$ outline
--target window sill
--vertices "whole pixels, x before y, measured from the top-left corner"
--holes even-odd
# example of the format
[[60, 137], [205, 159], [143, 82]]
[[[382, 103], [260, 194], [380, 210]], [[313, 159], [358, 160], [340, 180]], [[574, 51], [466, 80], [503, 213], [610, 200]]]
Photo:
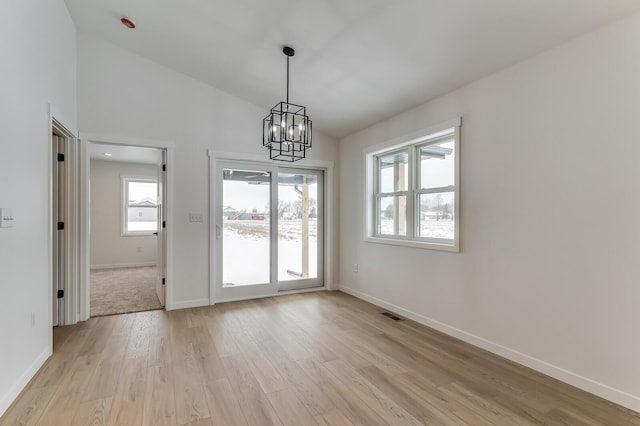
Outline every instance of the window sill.
[[458, 243], [448, 244], [438, 243], [423, 241], [409, 240], [379, 237], [366, 236], [363, 241], [374, 243], [401, 246], [424, 249], [452, 252], [456, 253], [460, 252]]
[[121, 233], [121, 237], [137, 237], [152, 236], [156, 236], [156, 231], [142, 231], [138, 232], [131, 232]]

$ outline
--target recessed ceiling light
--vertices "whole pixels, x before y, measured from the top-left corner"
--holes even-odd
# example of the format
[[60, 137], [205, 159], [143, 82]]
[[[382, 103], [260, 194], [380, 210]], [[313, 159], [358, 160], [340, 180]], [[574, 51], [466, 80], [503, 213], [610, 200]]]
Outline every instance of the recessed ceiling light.
[[106, 157], [112, 157], [112, 154], [110, 153], [104, 153], [103, 155]]
[[135, 22], [132, 20], [128, 18], [123, 16], [121, 19], [121, 23], [126, 27], [130, 29], [134, 29], [136, 26]]

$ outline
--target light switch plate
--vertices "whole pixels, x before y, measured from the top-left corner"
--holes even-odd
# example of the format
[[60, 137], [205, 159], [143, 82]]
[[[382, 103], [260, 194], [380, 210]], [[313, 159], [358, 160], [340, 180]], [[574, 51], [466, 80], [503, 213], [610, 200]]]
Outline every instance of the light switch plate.
[[14, 221], [13, 209], [9, 208], [0, 208], [0, 228], [4, 228], [13, 227]]
[[203, 222], [203, 213], [195, 212], [190, 212], [189, 215], [189, 221], [192, 222]]

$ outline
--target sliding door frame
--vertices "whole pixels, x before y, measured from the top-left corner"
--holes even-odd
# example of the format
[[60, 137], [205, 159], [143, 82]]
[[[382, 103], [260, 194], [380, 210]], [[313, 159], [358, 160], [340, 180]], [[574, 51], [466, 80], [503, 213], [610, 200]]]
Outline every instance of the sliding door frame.
[[[282, 172], [289, 174], [306, 174], [318, 176], [317, 187], [317, 205], [319, 211], [317, 225], [317, 238], [320, 245], [317, 249], [317, 276], [314, 278], [304, 278], [282, 281], [279, 276], [280, 268], [279, 258], [277, 259], [275, 275], [278, 285], [278, 292], [297, 290], [319, 288], [324, 287], [324, 268], [319, 267], [324, 264], [324, 223], [325, 217], [324, 200], [325, 196], [324, 185], [324, 171], [320, 169], [301, 168], [283, 165], [277, 168], [275, 182], [279, 189], [280, 185], [279, 173]], [[278, 247], [278, 255], [280, 255], [280, 224], [280, 218], [276, 226], [276, 230], [277, 234], [276, 243]], [[275, 213], [279, 217], [279, 213], [278, 209], [280, 200], [278, 198]]]
[[[217, 152], [209, 151], [210, 167], [210, 204], [209, 213], [210, 235], [210, 281], [209, 296], [211, 305], [220, 302], [266, 297], [301, 292], [324, 290], [335, 290], [332, 280], [333, 272], [333, 262], [330, 254], [333, 243], [332, 233], [333, 225], [333, 197], [334, 163], [329, 161], [322, 161], [304, 160], [292, 165], [276, 163], [272, 161], [265, 161], [264, 156], [223, 152]], [[236, 297], [223, 297], [217, 290], [217, 284], [222, 278], [222, 271], [217, 269], [217, 265], [222, 264], [222, 245], [217, 245], [217, 239], [222, 237], [222, 221], [219, 210], [222, 202], [222, 192], [220, 174], [223, 168], [228, 168], [230, 164], [234, 167], [251, 169], [256, 168], [275, 173], [275, 181], [277, 186], [277, 174], [279, 168], [285, 168], [302, 172], [306, 170], [317, 170], [323, 172], [324, 201], [323, 210], [324, 221], [321, 235], [323, 239], [322, 252], [319, 257], [323, 260], [322, 270], [317, 273], [323, 277], [322, 286], [310, 288], [300, 288], [286, 289], [286, 281], [283, 289], [278, 290], [277, 271], [277, 258], [271, 259], [270, 284], [265, 284], [261, 291], [244, 294], [240, 294]], [[272, 252], [276, 257], [278, 238], [271, 238], [271, 248]], [[271, 198], [275, 199], [278, 188], [271, 184]], [[277, 231], [277, 221], [272, 220], [270, 225], [272, 233]], [[275, 206], [271, 206], [272, 213]]]
[[[277, 168], [270, 164], [265, 164], [249, 162], [242, 162], [227, 160], [217, 160], [216, 165], [216, 172], [214, 178], [214, 194], [219, 194], [212, 210], [214, 233], [214, 237], [211, 242], [214, 255], [214, 266], [213, 270], [214, 292], [218, 294], [217, 301], [221, 301], [268, 297], [277, 292], [277, 272], [274, 268], [278, 261], [277, 246], [277, 239], [273, 238], [274, 232], [277, 236], [277, 222], [274, 218], [274, 200], [277, 193], [277, 187], [274, 183], [273, 175], [277, 175]], [[265, 254], [269, 257], [269, 272], [267, 281], [260, 283], [241, 285], [230, 287], [225, 291], [223, 281], [224, 221], [222, 216], [224, 188], [222, 174], [224, 169], [231, 169], [235, 171], [269, 172], [269, 252]], [[226, 297], [221, 294], [224, 290], [226, 293], [233, 293], [233, 297]], [[252, 261], [247, 259], [248, 263]], [[248, 264], [248, 268], [252, 267]]]

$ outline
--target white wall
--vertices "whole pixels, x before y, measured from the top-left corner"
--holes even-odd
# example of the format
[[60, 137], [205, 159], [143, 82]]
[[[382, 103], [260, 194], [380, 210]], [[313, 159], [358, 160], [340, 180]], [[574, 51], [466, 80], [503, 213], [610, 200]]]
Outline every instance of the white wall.
[[[611, 25], [343, 139], [339, 144], [341, 164], [350, 165], [341, 170], [340, 227], [341, 289], [383, 304], [462, 338], [640, 411], [640, 261], [640, 166], [640, 119], [640, 14]], [[364, 148], [457, 117], [463, 117], [461, 152], [461, 254], [363, 242], [364, 223]], [[359, 273], [352, 273], [352, 264], [360, 263]]]
[[157, 237], [153, 235], [133, 236], [122, 236], [122, 185], [121, 176], [156, 178], [157, 170], [156, 165], [135, 163], [95, 160], [91, 160], [90, 173], [91, 213], [90, 240], [90, 264], [92, 268], [99, 268], [137, 266], [155, 264], [157, 260]]
[[[196, 305], [209, 302], [209, 233], [207, 223], [189, 223], [189, 211], [208, 213], [209, 199], [209, 176], [207, 150], [259, 154], [267, 160], [267, 153], [261, 145], [262, 120], [267, 111], [247, 102], [86, 34], [78, 33], [78, 82], [79, 132], [127, 138], [168, 141], [174, 144], [172, 163], [168, 165], [168, 172], [173, 174], [173, 191], [170, 195], [174, 216], [167, 221], [173, 228], [173, 282], [169, 283], [169, 307]], [[314, 147], [310, 152], [310, 159], [335, 161], [337, 154], [336, 141], [314, 131]]]
[[[12, 207], [16, 218], [14, 228], [0, 229], [0, 324], [0, 416], [50, 353], [51, 326], [49, 301], [50, 169], [48, 103], [51, 103], [53, 115], [72, 132], [76, 127], [76, 67], [75, 28], [62, 0], [41, 0], [37, 1], [7, 0], [0, 2], [0, 113], [0, 207]], [[31, 328], [30, 319], [32, 311], [35, 315], [35, 326]]]

